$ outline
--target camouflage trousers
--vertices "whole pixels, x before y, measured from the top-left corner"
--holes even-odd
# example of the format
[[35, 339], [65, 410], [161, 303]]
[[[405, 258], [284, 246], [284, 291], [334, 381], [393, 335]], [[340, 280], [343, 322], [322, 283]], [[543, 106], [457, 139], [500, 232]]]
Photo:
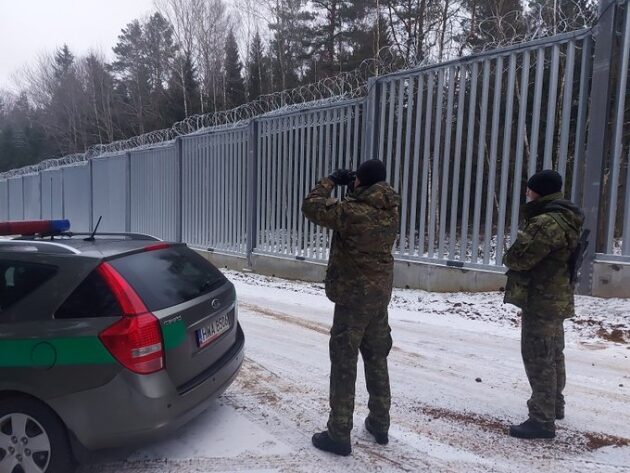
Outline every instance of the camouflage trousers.
[[556, 413], [563, 413], [565, 403], [563, 393], [566, 381], [566, 377], [564, 353], [564, 333], [563, 320], [550, 320], [542, 318], [534, 314], [524, 312], [522, 316], [522, 326], [521, 349], [525, 369], [532, 391], [532, 395], [528, 402], [529, 417], [544, 424], [551, 429], [555, 424]]
[[328, 422], [328, 432], [333, 440], [348, 442], [353, 425], [353, 418], [358, 356], [360, 350], [364, 363], [366, 383], [369, 396], [370, 421], [378, 431], [387, 432], [390, 424], [389, 414], [391, 399], [387, 359], [392, 346], [391, 330], [388, 323], [387, 306], [370, 309], [359, 309], [336, 305], [330, 343], [331, 374], [330, 379], [330, 414]]

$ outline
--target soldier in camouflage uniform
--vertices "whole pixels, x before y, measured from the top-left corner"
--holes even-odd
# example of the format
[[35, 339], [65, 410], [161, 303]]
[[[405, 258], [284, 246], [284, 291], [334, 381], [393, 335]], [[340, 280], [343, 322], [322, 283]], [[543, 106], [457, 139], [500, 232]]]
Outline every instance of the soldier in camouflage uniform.
[[564, 403], [563, 390], [566, 382], [564, 355], [564, 319], [574, 316], [574, 285], [571, 280], [571, 258], [578, 245], [584, 219], [583, 212], [574, 204], [562, 198], [562, 177], [555, 171], [546, 170], [536, 174], [528, 181], [527, 203], [524, 207], [524, 224], [518, 233], [518, 238], [507, 252], [503, 261], [508, 270], [505, 302], [518, 306], [522, 311], [522, 326], [521, 349], [526, 372], [532, 391], [532, 396], [528, 402], [529, 419], [522, 424], [510, 427], [510, 435], [521, 438], [555, 438], [555, 420], [564, 418]]
[[[327, 297], [336, 304], [329, 348], [331, 363], [330, 390], [330, 413], [327, 430], [313, 436], [313, 444], [320, 449], [342, 455], [349, 455], [351, 451], [350, 434], [352, 429], [358, 352], [360, 351], [364, 361], [367, 389], [369, 393], [369, 415], [365, 423], [367, 429], [381, 445], [388, 443], [389, 413], [391, 399], [387, 363], [387, 358], [392, 346], [387, 308], [392, 292], [394, 263], [391, 251], [399, 229], [399, 197], [392, 187], [385, 182], [386, 172], [383, 162], [371, 159], [359, 167], [352, 189], [353, 174], [343, 169], [320, 181], [303, 202], [303, 213], [311, 222], [334, 230], [325, 284]], [[349, 185], [349, 194], [341, 201], [330, 197], [336, 185]]]

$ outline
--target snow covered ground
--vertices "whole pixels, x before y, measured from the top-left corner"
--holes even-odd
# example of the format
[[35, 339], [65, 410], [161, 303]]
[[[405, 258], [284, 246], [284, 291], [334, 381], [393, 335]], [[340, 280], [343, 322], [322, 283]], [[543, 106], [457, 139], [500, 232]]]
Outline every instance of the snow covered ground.
[[396, 289], [389, 313], [395, 345], [389, 360], [393, 395], [391, 441], [387, 447], [377, 446], [363, 428], [367, 400], [362, 373], [359, 369], [352, 458], [339, 458], [315, 450], [309, 442], [312, 434], [325, 428], [328, 408], [328, 336], [333, 308], [319, 284], [292, 282], [244, 273], [226, 273], [236, 285], [240, 301], [240, 318], [246, 334], [247, 359], [236, 382], [212, 409], [170, 439], [149, 445], [124, 460], [82, 467], [82, 473], [196, 473], [217, 472], [282, 473], [351, 472], [630, 472], [630, 301], [578, 298], [578, 318], [567, 323], [567, 419], [558, 423], [558, 437], [552, 441], [521, 441], [506, 436], [506, 425], [524, 420], [529, 390], [520, 358], [518, 319], [516, 310], [501, 304], [501, 294], [440, 294]]

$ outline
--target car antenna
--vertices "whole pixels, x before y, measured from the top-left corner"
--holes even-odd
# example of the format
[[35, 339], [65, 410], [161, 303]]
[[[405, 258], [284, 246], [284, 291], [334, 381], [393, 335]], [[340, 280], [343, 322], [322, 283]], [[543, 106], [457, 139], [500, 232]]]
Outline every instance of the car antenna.
[[96, 225], [90, 237], [87, 238], [83, 241], [95, 241], [95, 236], [102, 220], [102, 216], [100, 216]]

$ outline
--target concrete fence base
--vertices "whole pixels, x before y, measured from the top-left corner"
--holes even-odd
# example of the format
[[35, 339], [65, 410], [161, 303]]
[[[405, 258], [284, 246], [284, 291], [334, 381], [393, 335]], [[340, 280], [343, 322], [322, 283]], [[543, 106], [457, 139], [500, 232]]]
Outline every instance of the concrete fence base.
[[[503, 291], [507, 278], [499, 271], [487, 271], [476, 269], [458, 268], [424, 262], [396, 260], [394, 286], [400, 288], [417, 289], [435, 292], [484, 292]], [[196, 251], [218, 267], [240, 271], [251, 271], [259, 274], [287, 279], [314, 282], [324, 282], [327, 264], [298, 260], [291, 258], [252, 253], [251, 264], [245, 257], [195, 249]], [[604, 298], [630, 298], [630, 263], [610, 262], [596, 262], [594, 266], [593, 281], [593, 296]]]

